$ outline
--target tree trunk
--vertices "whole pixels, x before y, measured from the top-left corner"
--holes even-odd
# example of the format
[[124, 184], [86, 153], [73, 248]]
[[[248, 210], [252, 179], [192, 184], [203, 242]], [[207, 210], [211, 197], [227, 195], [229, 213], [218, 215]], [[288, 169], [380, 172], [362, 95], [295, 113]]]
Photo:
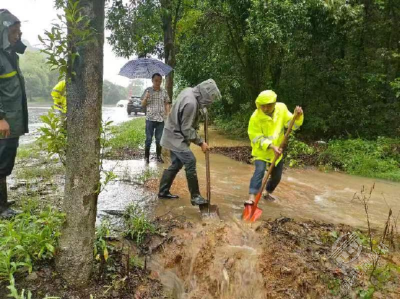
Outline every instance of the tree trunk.
[[[161, 13], [162, 19], [162, 23], [164, 35], [164, 47], [165, 63], [174, 68], [176, 63], [175, 56], [174, 34], [173, 29], [173, 20], [172, 16], [173, 4], [171, 0], [162, 0], [161, 3], [162, 15]], [[166, 78], [166, 89], [172, 102], [173, 92], [173, 86], [174, 70]]]
[[[100, 175], [99, 171], [100, 155], [100, 137], [102, 94], [103, 69], [104, 17], [104, 0], [80, 0], [79, 6], [82, 10], [82, 15], [90, 19], [91, 32], [96, 32], [94, 39], [77, 48], [78, 56], [68, 71], [71, 81], [67, 83], [68, 100], [67, 105], [68, 110], [67, 115], [68, 140], [66, 162], [66, 172], [65, 195], [63, 206], [63, 210], [66, 214], [66, 219], [60, 240], [60, 252], [57, 258], [57, 266], [68, 283], [77, 287], [84, 286], [88, 281], [91, 275], [93, 264], [93, 250], [95, 231], [95, 225]], [[74, 47], [69, 40], [69, 48]], [[70, 34], [71, 26], [67, 26]], [[72, 76], [72, 71], [77, 74]]]

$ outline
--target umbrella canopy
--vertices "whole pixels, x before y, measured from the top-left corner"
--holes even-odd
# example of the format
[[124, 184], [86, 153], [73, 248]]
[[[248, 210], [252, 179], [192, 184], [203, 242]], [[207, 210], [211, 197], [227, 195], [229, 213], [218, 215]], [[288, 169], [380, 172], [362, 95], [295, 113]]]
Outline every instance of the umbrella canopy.
[[132, 60], [126, 63], [120, 70], [119, 75], [121, 75], [131, 79], [138, 78], [152, 78], [153, 74], [158, 73], [163, 76], [168, 75], [173, 69], [168, 65], [158, 60], [149, 58], [137, 58], [139, 59]]

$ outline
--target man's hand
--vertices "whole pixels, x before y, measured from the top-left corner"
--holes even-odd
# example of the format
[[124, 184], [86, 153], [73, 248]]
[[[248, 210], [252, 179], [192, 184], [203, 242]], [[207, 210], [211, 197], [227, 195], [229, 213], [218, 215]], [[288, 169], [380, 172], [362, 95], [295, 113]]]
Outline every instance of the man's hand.
[[11, 132], [10, 131], [10, 127], [8, 123], [5, 119], [1, 120], [0, 121], [0, 136], [5, 137], [3, 138], [8, 138], [6, 137], [10, 136]]
[[205, 153], [209, 150], [209, 147], [207, 143], [203, 142], [201, 146], [202, 151]]
[[296, 106], [295, 110], [295, 114], [297, 112], [296, 120], [301, 119], [299, 118], [303, 115], [303, 111], [301, 107], [300, 106]]
[[150, 97], [150, 95], [149, 90], [146, 91], [145, 100], [147, 101]]
[[271, 144], [269, 148], [273, 150], [276, 157], [277, 156], [279, 157], [282, 153], [282, 148], [280, 148]]

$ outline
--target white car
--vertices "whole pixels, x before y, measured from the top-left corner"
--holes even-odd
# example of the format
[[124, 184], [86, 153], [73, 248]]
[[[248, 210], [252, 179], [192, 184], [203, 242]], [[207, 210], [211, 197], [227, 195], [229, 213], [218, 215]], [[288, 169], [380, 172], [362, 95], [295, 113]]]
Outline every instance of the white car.
[[127, 107], [127, 106], [129, 102], [129, 100], [119, 100], [116, 105], [118, 107]]

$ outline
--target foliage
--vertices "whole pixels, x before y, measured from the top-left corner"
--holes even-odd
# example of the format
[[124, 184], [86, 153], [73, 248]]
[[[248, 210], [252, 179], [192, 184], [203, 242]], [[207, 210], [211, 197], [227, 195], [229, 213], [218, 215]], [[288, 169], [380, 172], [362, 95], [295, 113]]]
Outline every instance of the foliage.
[[307, 157], [311, 157], [316, 153], [316, 149], [297, 139], [296, 139], [294, 134], [292, 133], [289, 138], [289, 140], [286, 153], [286, 162], [288, 162], [290, 167], [295, 167], [304, 165], [303, 164], [303, 160]]
[[145, 183], [149, 180], [153, 178], [157, 178], [159, 174], [158, 170], [156, 169], [154, 169], [146, 168], [141, 174], [137, 175], [137, 176], [135, 179], [136, 182], [143, 184]]
[[[302, 105], [305, 111], [305, 122], [300, 133], [309, 138], [343, 138], [349, 135], [370, 139], [382, 135], [391, 136], [400, 134], [400, 121], [395, 113], [399, 110], [398, 92], [399, 64], [400, 57], [398, 45], [394, 42], [399, 40], [398, 21], [400, 14], [400, 7], [392, 1], [327, 1], [313, 0], [309, 1], [215, 0], [209, 1], [199, 1], [186, 10], [178, 25], [179, 48], [175, 70], [181, 79], [179, 84], [193, 86], [210, 77], [215, 79], [223, 96], [216, 118], [225, 121], [231, 119], [230, 128], [235, 128], [239, 135], [245, 135], [245, 126], [242, 122], [242, 115], [249, 116], [255, 108], [254, 101], [259, 92], [265, 89], [274, 89], [278, 95], [278, 101], [286, 103], [291, 110], [297, 105]], [[238, 118], [241, 122], [234, 122], [232, 117]], [[226, 125], [224, 121], [216, 124]]]
[[360, 139], [338, 140], [334, 140], [329, 142], [326, 150], [319, 155], [319, 163], [323, 165], [342, 170], [350, 174], [400, 181], [400, 155], [399, 151], [400, 147], [400, 140], [394, 139], [379, 137], [376, 141], [369, 141]]
[[103, 104], [116, 104], [119, 100], [126, 99], [128, 95], [127, 90], [123, 87], [115, 84], [107, 80], [104, 80], [103, 85]]
[[131, 239], [136, 242], [136, 244], [140, 246], [144, 241], [147, 236], [156, 232], [156, 228], [147, 218], [142, 210], [136, 204], [130, 204], [126, 209], [124, 213], [124, 221], [126, 229], [124, 234]]
[[136, 54], [140, 57], [145, 57], [149, 54], [154, 54], [162, 57], [162, 41], [163, 41], [160, 11], [158, 1], [137, 1], [125, 4], [121, 1], [113, 1], [111, 8], [107, 11], [107, 21], [106, 28], [112, 31], [108, 39], [117, 55], [128, 58], [133, 54]]
[[66, 126], [66, 119], [55, 111], [56, 110], [50, 109], [47, 115], [40, 116], [40, 118], [44, 124], [44, 126], [40, 127], [39, 130], [41, 134], [37, 140], [41, 148], [47, 152], [50, 156], [57, 155], [61, 163], [65, 166], [66, 160], [67, 135]]
[[[59, 80], [67, 78], [68, 70], [71, 70], [75, 60], [79, 55], [77, 51], [77, 47], [84, 45], [93, 40], [96, 33], [90, 25], [90, 19], [86, 16], [82, 14], [82, 8], [79, 8], [79, 1], [73, 0], [69, 0], [65, 1], [58, 1], [57, 4], [58, 8], [62, 8], [64, 10], [64, 14], [57, 15], [58, 23], [52, 23], [53, 26], [50, 31], [45, 30], [44, 37], [39, 35], [38, 37], [44, 48], [42, 52], [48, 55], [47, 58], [47, 64], [50, 66], [51, 70], [58, 70], [59, 74]], [[71, 71], [70, 74], [73, 76], [75, 72]]]
[[133, 149], [138, 149], [143, 147], [145, 142], [146, 137], [145, 132], [145, 118], [137, 118], [117, 126], [111, 128], [111, 132], [112, 136], [109, 141], [110, 151], [112, 152], [126, 148]]
[[366, 290], [359, 290], [358, 294], [361, 299], [372, 299], [373, 297], [373, 293], [374, 295], [375, 289], [372, 287], [370, 287]]
[[107, 262], [109, 257], [109, 248], [110, 248], [106, 241], [106, 239], [110, 234], [110, 224], [108, 220], [104, 219], [101, 223], [96, 229], [95, 239], [94, 250], [94, 256], [96, 260], [103, 262]]
[[[11, 220], [4, 220], [0, 221], [0, 281], [5, 280], [9, 280], [10, 284], [9, 288], [13, 296], [17, 297], [17, 292], [14, 286], [14, 274], [19, 273], [31, 272], [35, 263], [39, 261], [51, 259], [54, 257], [62, 223], [64, 219], [64, 215], [52, 207], [48, 207], [43, 210], [39, 209], [38, 203], [35, 199], [31, 199], [23, 203], [22, 208], [22, 213]], [[24, 294], [22, 291], [21, 298]]]
[[51, 71], [46, 64], [46, 56], [38, 51], [26, 51], [24, 55], [21, 56], [20, 61], [21, 69], [24, 76], [25, 82], [25, 86], [27, 97], [30, 102], [37, 102], [39, 98], [44, 98], [47, 102], [51, 100], [50, 94], [53, 88], [57, 82], [58, 74], [57, 70]]
[[[66, 160], [67, 135], [66, 126], [66, 119], [53, 110], [49, 110], [48, 114], [40, 117], [45, 125], [39, 128], [41, 134], [37, 140], [41, 149], [46, 151], [50, 157], [54, 155], [58, 156], [61, 163], [65, 166]], [[111, 129], [112, 121], [107, 121], [102, 123], [101, 129], [101, 139], [100, 137], [101, 152], [100, 171], [103, 175], [103, 179], [99, 184], [99, 192], [103, 191], [106, 185], [117, 177], [112, 171], [103, 170], [103, 164], [105, 149], [110, 146], [110, 142], [108, 140], [108, 136]], [[37, 169], [26, 169], [23, 176], [30, 177], [26, 172], [28, 170], [41, 171]], [[44, 169], [51, 171], [51, 167]], [[53, 175], [50, 171], [49, 176]], [[59, 169], [55, 168], [55, 172]]]

